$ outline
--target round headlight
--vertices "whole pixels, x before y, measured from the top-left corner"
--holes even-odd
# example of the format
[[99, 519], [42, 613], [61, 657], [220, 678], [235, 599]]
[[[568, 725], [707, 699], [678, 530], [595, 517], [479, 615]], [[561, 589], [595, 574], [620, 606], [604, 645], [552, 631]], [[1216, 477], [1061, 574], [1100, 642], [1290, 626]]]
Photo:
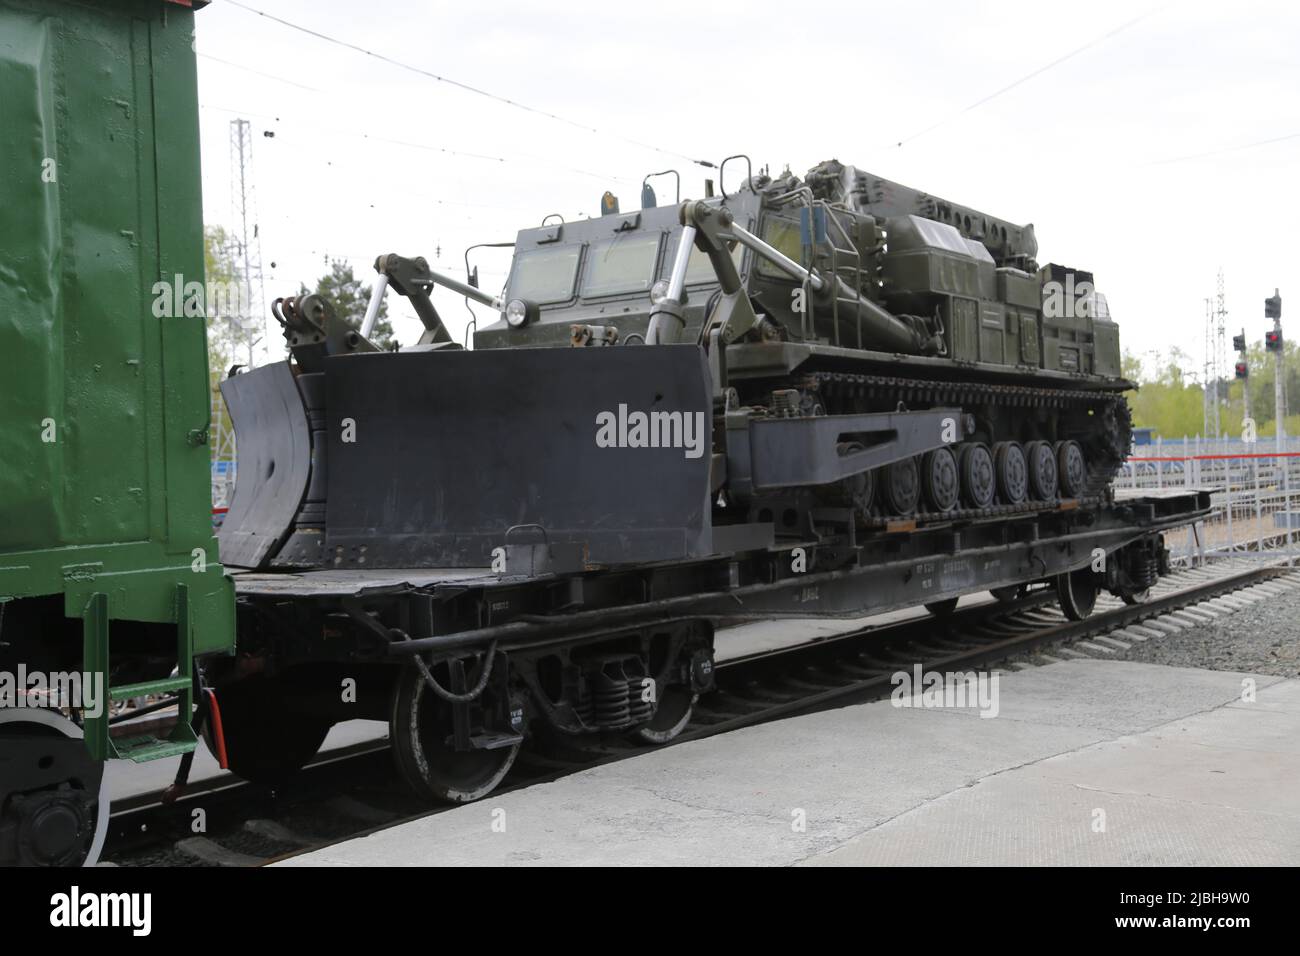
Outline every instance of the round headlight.
[[508, 301], [505, 311], [506, 322], [513, 328], [521, 328], [529, 321], [529, 306], [524, 300], [518, 299]]
[[660, 279], [654, 283], [650, 291], [650, 297], [652, 304], [656, 305], [667, 296], [669, 285], [668, 280]]

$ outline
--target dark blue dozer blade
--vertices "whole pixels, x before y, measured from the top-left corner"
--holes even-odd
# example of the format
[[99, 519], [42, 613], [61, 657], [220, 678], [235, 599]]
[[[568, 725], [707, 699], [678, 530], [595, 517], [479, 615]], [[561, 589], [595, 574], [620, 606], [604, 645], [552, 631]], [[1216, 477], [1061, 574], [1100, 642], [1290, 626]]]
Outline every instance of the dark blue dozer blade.
[[311, 465], [311, 438], [307, 415], [288, 361], [275, 363], [223, 380], [221, 390], [235, 430], [237, 463], [236, 486], [229, 510], [217, 536], [222, 564], [233, 568], [263, 568], [290, 533], [310, 477]]
[[494, 549], [525, 542], [542, 544], [554, 554], [578, 554], [580, 567], [692, 558], [710, 553], [710, 483], [712, 404], [704, 352], [695, 345], [683, 346], [420, 351], [340, 356], [326, 361], [329, 451], [325, 564], [331, 567], [489, 567]]

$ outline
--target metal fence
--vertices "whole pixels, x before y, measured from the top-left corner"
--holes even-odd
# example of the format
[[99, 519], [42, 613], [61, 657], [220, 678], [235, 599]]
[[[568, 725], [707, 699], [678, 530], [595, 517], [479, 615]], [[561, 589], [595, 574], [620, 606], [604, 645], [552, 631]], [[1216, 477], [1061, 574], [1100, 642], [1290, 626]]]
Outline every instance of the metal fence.
[[1193, 565], [1228, 555], [1257, 555], [1275, 558], [1286, 556], [1288, 565], [1300, 554], [1300, 438], [1285, 439], [1280, 452], [1276, 439], [1264, 438], [1248, 443], [1240, 440], [1195, 438], [1136, 446], [1115, 481], [1117, 489], [1150, 489], [1197, 488], [1211, 490], [1212, 512], [1206, 519], [1189, 528], [1165, 535], [1176, 564]]

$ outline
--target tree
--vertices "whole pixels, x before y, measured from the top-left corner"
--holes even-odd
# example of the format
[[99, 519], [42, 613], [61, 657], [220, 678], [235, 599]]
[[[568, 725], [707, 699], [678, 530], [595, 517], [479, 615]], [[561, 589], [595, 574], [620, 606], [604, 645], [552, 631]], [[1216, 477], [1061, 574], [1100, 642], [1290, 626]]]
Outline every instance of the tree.
[[209, 448], [211, 460], [214, 464], [232, 457], [233, 448], [230, 438], [233, 434], [233, 426], [224, 402], [220, 398], [219, 385], [230, 367], [238, 361], [247, 361], [248, 339], [232, 316], [217, 311], [222, 307], [238, 306], [239, 297], [228, 295], [207, 295], [206, 291], [222, 287], [226, 290], [238, 290], [241, 282], [234, 251], [234, 241], [222, 226], [205, 226], [204, 233], [206, 338], [211, 396], [211, 412]]
[[[217, 306], [238, 301], [236, 296], [215, 296], [211, 298], [212, 308], [207, 309], [207, 344], [210, 372], [224, 376], [229, 367], [243, 356], [247, 348], [246, 339], [236, 322], [234, 316], [212, 313]], [[221, 225], [211, 225], [204, 228], [204, 252], [207, 289], [221, 286], [227, 289], [238, 289], [241, 280], [235, 255], [234, 240]]]
[[[1202, 434], [1204, 430], [1204, 385], [1189, 380], [1186, 372], [1199, 364], [1179, 348], [1175, 347], [1157, 360], [1154, 374], [1147, 372], [1136, 357], [1125, 352], [1122, 365], [1124, 377], [1141, 385], [1137, 392], [1127, 392], [1135, 426], [1152, 428], [1166, 438], [1174, 439]], [[1222, 379], [1211, 384], [1221, 398], [1220, 427], [1225, 435], [1240, 436], [1243, 424], [1242, 384], [1249, 384], [1252, 414], [1259, 437], [1275, 435], [1274, 356], [1264, 351], [1261, 343], [1254, 343], [1247, 350], [1249, 377], [1245, 383], [1235, 379]], [[1293, 408], [1300, 391], [1300, 348], [1286, 340], [1283, 367], [1288, 404]], [[1300, 415], [1287, 415], [1286, 434], [1300, 434]]]
[[[341, 260], [331, 260], [330, 272], [318, 279], [314, 292], [328, 299], [334, 307], [337, 315], [353, 330], [360, 331], [370, 298], [371, 288], [355, 277], [351, 264]], [[396, 349], [400, 344], [394, 336], [391, 322], [387, 315], [387, 300], [381, 302], [375, 325], [369, 339], [380, 348], [387, 350]], [[301, 294], [307, 294], [307, 288], [303, 285]]]

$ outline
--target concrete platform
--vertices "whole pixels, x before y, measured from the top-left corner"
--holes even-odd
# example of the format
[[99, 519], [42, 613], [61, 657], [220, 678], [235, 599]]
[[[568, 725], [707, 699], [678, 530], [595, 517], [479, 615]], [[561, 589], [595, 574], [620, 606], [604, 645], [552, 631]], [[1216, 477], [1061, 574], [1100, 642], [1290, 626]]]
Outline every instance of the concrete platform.
[[1295, 864], [1300, 861], [1300, 681], [1255, 675], [1256, 701], [1241, 700], [1246, 675], [1111, 661], [1075, 660], [1000, 675], [997, 716], [986, 720], [974, 709], [899, 708], [886, 701], [793, 719], [667, 749], [480, 802], [287, 861], [284, 865], [647, 865], [670, 864], [809, 865], [902, 864], [941, 865], [1094, 865]]

